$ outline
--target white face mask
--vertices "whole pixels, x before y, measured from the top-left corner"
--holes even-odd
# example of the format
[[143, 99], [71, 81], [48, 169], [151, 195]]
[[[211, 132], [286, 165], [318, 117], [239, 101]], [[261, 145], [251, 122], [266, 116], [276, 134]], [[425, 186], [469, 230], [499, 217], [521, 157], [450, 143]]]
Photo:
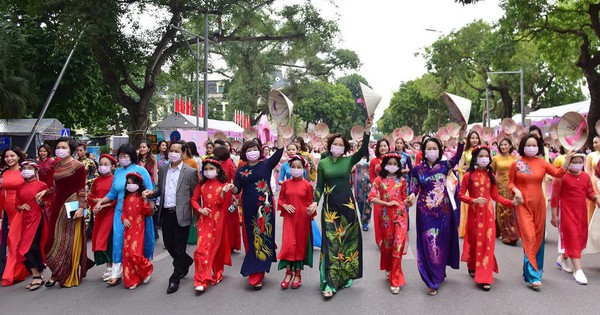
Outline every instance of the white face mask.
[[439, 150], [435, 149], [436, 150], [425, 150], [425, 155], [428, 161], [429, 160], [431, 162], [435, 162], [439, 157]]
[[304, 174], [304, 169], [292, 168], [291, 167], [290, 172], [291, 176], [295, 178], [300, 177], [302, 177]]
[[130, 193], [136, 192], [139, 188], [140, 187], [136, 184], [127, 184], [126, 187], [127, 191], [132, 192]]
[[63, 149], [57, 148], [55, 151], [56, 156], [59, 158], [65, 158], [69, 156], [69, 150], [67, 149]]
[[208, 171], [204, 171], [204, 176], [209, 179], [212, 179], [216, 177], [217, 175], [217, 170], [206, 170]]
[[331, 154], [335, 157], [338, 157], [344, 154], [345, 148], [344, 146], [337, 145], [333, 144], [335, 145], [332, 145], [330, 150]]
[[385, 165], [384, 169], [391, 174], [395, 174], [400, 168], [396, 165]]
[[22, 174], [23, 178], [27, 179], [32, 178], [35, 174], [35, 170], [25, 169], [21, 171], [21, 176]]
[[107, 174], [111, 172], [111, 166], [101, 165], [98, 168], [98, 172], [101, 174]]
[[529, 157], [533, 157], [537, 155], [539, 150], [538, 147], [524, 147], [524, 151], [525, 155]]
[[569, 170], [570, 170], [574, 172], [579, 172], [583, 169], [584, 165], [585, 164], [573, 164], [572, 162], [569, 166]]
[[477, 160], [477, 165], [481, 168], [485, 168], [489, 165], [490, 161], [489, 157], [478, 157]]
[[246, 158], [247, 158], [249, 162], [253, 162], [257, 161], [260, 157], [260, 152], [258, 151], [247, 151], [246, 154]]
[[181, 159], [181, 153], [173, 152], [169, 152], [168, 154], [168, 158], [171, 163], [176, 163], [180, 161]]
[[119, 164], [123, 167], [128, 167], [131, 163], [131, 159], [129, 158], [119, 158]]

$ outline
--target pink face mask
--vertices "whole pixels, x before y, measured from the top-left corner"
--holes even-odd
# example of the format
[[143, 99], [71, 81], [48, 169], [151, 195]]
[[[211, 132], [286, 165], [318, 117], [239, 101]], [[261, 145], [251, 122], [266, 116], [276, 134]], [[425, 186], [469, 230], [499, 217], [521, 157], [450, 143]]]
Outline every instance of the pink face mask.
[[569, 170], [573, 171], [574, 172], [580, 172], [583, 168], [584, 164], [570, 164], [569, 166]]
[[338, 157], [344, 154], [345, 148], [344, 146], [334, 145], [332, 145], [330, 151], [333, 156]]
[[429, 160], [431, 162], [435, 162], [439, 157], [439, 151], [437, 150], [425, 150], [425, 155], [428, 161]]
[[304, 173], [304, 169], [292, 168], [291, 167], [290, 172], [291, 176], [295, 178], [300, 177], [302, 177]]
[[529, 157], [533, 157], [537, 155], [539, 150], [538, 151], [538, 147], [524, 147], [524, 151], [525, 155]]
[[249, 162], [253, 162], [257, 161], [260, 157], [260, 152], [258, 151], [250, 151], [246, 152], [246, 158], [247, 158]]

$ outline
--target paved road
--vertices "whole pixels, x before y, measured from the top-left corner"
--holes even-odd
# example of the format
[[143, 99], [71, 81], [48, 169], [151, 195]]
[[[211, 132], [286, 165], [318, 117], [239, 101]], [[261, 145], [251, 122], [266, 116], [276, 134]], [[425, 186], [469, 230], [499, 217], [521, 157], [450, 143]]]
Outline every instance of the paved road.
[[[470, 314], [474, 313], [501, 314], [558, 313], [571, 314], [576, 312], [595, 313], [600, 307], [600, 299], [597, 292], [600, 288], [600, 255], [584, 256], [583, 264], [590, 283], [587, 287], [576, 284], [569, 275], [555, 268], [557, 237], [556, 229], [552, 226], [548, 232], [543, 289], [539, 292], [532, 291], [521, 278], [521, 269], [523, 256], [521, 246], [509, 247], [498, 241], [496, 252], [500, 271], [490, 292], [482, 292], [472, 281], [463, 262], [460, 270], [447, 270], [447, 279], [436, 296], [431, 297], [426, 294], [426, 288], [419, 276], [413, 250], [403, 259], [403, 268], [407, 283], [398, 295], [391, 294], [383, 272], [378, 270], [379, 254], [374, 242], [372, 229], [363, 233], [364, 251], [364, 277], [356, 281], [351, 288], [341, 290], [329, 301], [323, 300], [318, 289], [318, 268], [308, 269], [303, 273], [303, 285], [300, 289], [283, 291], [278, 287], [284, 273], [275, 270], [276, 264], [267, 276], [262, 291], [253, 291], [239, 273], [243, 254], [237, 253], [233, 255], [233, 267], [227, 268], [223, 282], [202, 294], [194, 292], [191, 272], [181, 283], [180, 291], [169, 296], [165, 293], [169, 276], [172, 272], [171, 259], [165, 251], [160, 239], [156, 246], [155, 271], [150, 283], [132, 291], [121, 286], [109, 288], [99, 279], [104, 268], [94, 267], [78, 288], [42, 288], [34, 292], [25, 291], [23, 283], [0, 289], [0, 313], [5, 314], [102, 314], [124, 312], [131, 314], [234, 314], [238, 313], [293, 314], [319, 313], [324, 314], [381, 314], [393, 312], [413, 314], [419, 312], [451, 314]], [[415, 248], [414, 219], [410, 234], [411, 249]], [[188, 253], [193, 253], [193, 246], [188, 246]], [[320, 252], [315, 249], [315, 263]], [[411, 218], [415, 217], [411, 208]]]

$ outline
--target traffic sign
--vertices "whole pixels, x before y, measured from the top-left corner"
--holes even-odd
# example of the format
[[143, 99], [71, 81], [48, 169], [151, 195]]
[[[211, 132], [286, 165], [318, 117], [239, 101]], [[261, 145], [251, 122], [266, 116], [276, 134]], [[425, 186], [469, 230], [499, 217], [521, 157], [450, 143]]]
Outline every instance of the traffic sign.
[[170, 134], [170, 138], [171, 142], [176, 142], [180, 140], [181, 140], [181, 135], [178, 131], [174, 131]]
[[65, 128], [61, 130], [60, 137], [65, 137], [69, 138], [70, 136], [70, 130], [69, 128]]

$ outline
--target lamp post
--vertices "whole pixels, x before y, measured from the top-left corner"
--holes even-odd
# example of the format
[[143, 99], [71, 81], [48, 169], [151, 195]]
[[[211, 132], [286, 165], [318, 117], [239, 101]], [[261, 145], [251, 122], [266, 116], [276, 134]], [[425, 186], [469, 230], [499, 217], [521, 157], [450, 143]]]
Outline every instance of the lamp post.
[[203, 126], [202, 130], [207, 131], [208, 121], [208, 81], [207, 79], [208, 71], [208, 13], [204, 13], [204, 37], [201, 36], [179, 27], [172, 24], [169, 27], [188, 34], [196, 38], [196, 53], [186, 40], [186, 43], [195, 59], [196, 63], [196, 125], [198, 130], [200, 130], [199, 122], [200, 102], [199, 82], [200, 80], [199, 68], [200, 62], [200, 40], [202, 39], [204, 43], [204, 55], [203, 57], [204, 61], [203, 74], [204, 80], [203, 84], [204, 92], [203, 110], [204, 114], [203, 121]]
[[[520, 76], [520, 96], [521, 118], [521, 122], [523, 127], [525, 124], [524, 100], [524, 76], [523, 69], [521, 69], [517, 71], [495, 71], [487, 72], [488, 78], [487, 80], [488, 86], [491, 85], [491, 80], [490, 75], [495, 74], [519, 74]], [[486, 94], [486, 100], [487, 98], [487, 92]], [[487, 91], [487, 86], [486, 89]]]

